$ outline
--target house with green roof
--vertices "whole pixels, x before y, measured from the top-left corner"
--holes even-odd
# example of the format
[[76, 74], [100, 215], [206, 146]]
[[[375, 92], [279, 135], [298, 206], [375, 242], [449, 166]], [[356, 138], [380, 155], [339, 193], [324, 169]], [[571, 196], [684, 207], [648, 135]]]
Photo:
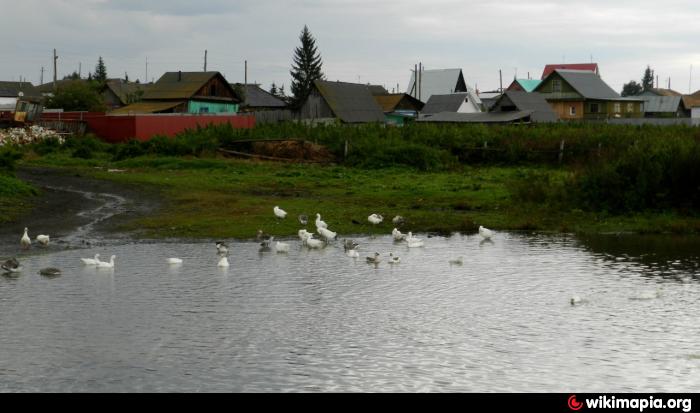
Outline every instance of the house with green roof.
[[111, 112], [110, 114], [176, 113], [203, 114], [232, 114], [238, 112], [241, 99], [233, 88], [219, 72], [179, 72], [166, 73], [143, 93], [142, 100]]
[[555, 69], [533, 90], [542, 94], [559, 118], [563, 120], [602, 120], [616, 118], [638, 118], [643, 116], [644, 110], [644, 100], [637, 97], [622, 97], [609, 86], [594, 72], [586, 70], [577, 70]]
[[509, 91], [514, 91], [533, 92], [536, 87], [543, 81], [539, 79], [514, 79], [513, 81], [506, 90]]

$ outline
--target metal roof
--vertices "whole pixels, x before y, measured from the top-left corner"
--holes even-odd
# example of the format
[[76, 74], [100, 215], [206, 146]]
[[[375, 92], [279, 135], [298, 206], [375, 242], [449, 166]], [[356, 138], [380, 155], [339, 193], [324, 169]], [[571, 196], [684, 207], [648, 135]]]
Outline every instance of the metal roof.
[[671, 89], [657, 88], [651, 88], [638, 95], [641, 96], [681, 96], [682, 94], [676, 91]]
[[382, 85], [368, 85], [369, 90], [372, 95], [385, 95], [389, 93]]
[[186, 102], [187, 101], [141, 101], [115, 110], [108, 113], [111, 115], [146, 114], [166, 111]]
[[314, 84], [333, 112], [340, 120], [346, 123], [384, 122], [384, 113], [373, 97], [368, 86], [364, 84], [315, 80]]
[[532, 92], [542, 81], [543, 80], [537, 79], [516, 79], [515, 81], [527, 92]]
[[132, 82], [128, 82], [121, 79], [108, 79], [105, 86], [108, 88], [118, 97], [122, 104], [128, 104], [130, 99], [137, 97], [138, 92], [143, 91], [144, 95], [150, 84], [143, 84]]
[[417, 122], [452, 123], [505, 123], [518, 121], [520, 120], [529, 121], [533, 111], [513, 111], [509, 112], [498, 112], [468, 113], [443, 112], [417, 119]]
[[19, 96], [19, 92], [22, 92], [25, 97], [40, 97], [40, 93], [36, 89], [32, 83], [28, 82], [0, 81], [0, 97], [11, 97], [15, 98]]
[[642, 99], [644, 99], [644, 112], [654, 113], [659, 112], [677, 112], [679, 108], [683, 101], [681, 96], [641, 96]]
[[521, 91], [505, 91], [505, 92], [492, 107], [510, 102], [515, 106], [518, 111], [533, 111], [531, 118], [533, 122], [555, 122], [559, 119], [556, 114], [547, 102], [542, 94], [535, 92], [530, 93]]
[[[420, 100], [426, 102], [433, 95], [439, 95], [450, 94], [458, 92], [468, 92], [460, 84], [460, 80], [464, 83], [464, 79], [461, 68], [443, 69], [423, 70], [421, 73], [420, 90]], [[413, 73], [408, 84], [407, 93], [417, 97], [419, 95], [411, 92], [414, 87], [415, 77], [415, 73]]]
[[[147, 90], [143, 97], [144, 100], [188, 99], [192, 98], [209, 80], [216, 76], [221, 76], [223, 85], [224, 84], [230, 88], [232, 88], [219, 72], [166, 72], [160, 79]], [[236, 96], [235, 91], [231, 89], [231, 93]]]
[[599, 74], [598, 65], [595, 63], [574, 63], [572, 64], [547, 64], [544, 69], [541, 78], [543, 80], [548, 76], [555, 70], [582, 70], [594, 72], [597, 76]]
[[397, 106], [403, 99], [407, 99], [417, 110], [421, 110], [424, 106], [424, 104], [410, 95], [402, 93], [396, 94], [374, 95], [374, 99], [380, 106], [384, 112], [391, 112], [395, 111]]
[[[598, 75], [590, 71], [584, 70], [564, 70], [556, 69], [550, 76], [557, 72], [570, 86], [586, 99], [599, 99], [603, 100], [610, 99], [624, 99], [601, 79]], [[540, 86], [546, 82], [543, 81]]]
[[457, 112], [464, 102], [470, 97], [468, 93], [462, 93], [445, 94], [437, 95], [432, 95], [423, 108], [421, 112], [424, 114], [433, 114], [443, 112]]
[[263, 89], [258, 85], [255, 84], [239, 85], [244, 87], [245, 98], [243, 105], [249, 107], [279, 108], [283, 108], [287, 106], [285, 102]]

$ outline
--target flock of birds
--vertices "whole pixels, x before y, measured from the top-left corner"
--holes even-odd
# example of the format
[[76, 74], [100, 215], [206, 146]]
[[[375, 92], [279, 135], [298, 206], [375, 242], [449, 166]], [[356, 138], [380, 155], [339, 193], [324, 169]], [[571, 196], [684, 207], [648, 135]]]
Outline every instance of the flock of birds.
[[[310, 249], [321, 249], [337, 239], [338, 234], [328, 228], [328, 224], [322, 220], [321, 215], [317, 212], [315, 222], [316, 232], [320, 238], [314, 238], [315, 233], [307, 231], [305, 228], [298, 231], [298, 236], [304, 246]], [[397, 228], [405, 223], [405, 219], [398, 215], [391, 220], [395, 227], [391, 234], [395, 242], [405, 242], [409, 248], [416, 248], [425, 246], [423, 239], [413, 236], [412, 232], [403, 233]], [[290, 243], [277, 241], [273, 243], [275, 237], [265, 233], [259, 229], [255, 238], [260, 242], [260, 252], [270, 251], [274, 248], [277, 253], [288, 253], [290, 249]], [[82, 263], [87, 266], [94, 266], [98, 268], [114, 268], [116, 255], [112, 255], [108, 262], [100, 261], [100, 254], [95, 254], [94, 258], [81, 258]], [[217, 241], [216, 246], [218, 258], [218, 267], [229, 267], [229, 247], [224, 241]], [[348, 257], [356, 259], [360, 257], [359, 244], [352, 239], [345, 239], [343, 245], [345, 253]], [[23, 268], [17, 258], [11, 258], [2, 263], [0, 267], [7, 273], [14, 273], [21, 272]], [[24, 228], [24, 233], [20, 240], [21, 249], [29, 249], [32, 243], [28, 233], [28, 228]], [[61, 274], [61, 270], [54, 267], [42, 268], [39, 273], [46, 276], [57, 276]], [[373, 255], [365, 257], [366, 263], [378, 265], [382, 261], [382, 255], [376, 251]], [[494, 234], [492, 230], [479, 226], [479, 233], [483, 239], [490, 240]], [[380, 224], [384, 219], [382, 215], [374, 213], [368, 216], [368, 221], [374, 225]], [[273, 212], [276, 218], [281, 220], [287, 217], [287, 212], [275, 205]], [[48, 246], [50, 239], [49, 235], [38, 235], [36, 239], [37, 243], [44, 247]], [[400, 258], [391, 252], [387, 256], [388, 264], [395, 264], [400, 263]], [[175, 265], [184, 263], [181, 258], [168, 258], [166, 263]], [[308, 215], [299, 215], [298, 220], [304, 226], [308, 226], [309, 220]], [[462, 256], [448, 261], [452, 265], [463, 265]]]

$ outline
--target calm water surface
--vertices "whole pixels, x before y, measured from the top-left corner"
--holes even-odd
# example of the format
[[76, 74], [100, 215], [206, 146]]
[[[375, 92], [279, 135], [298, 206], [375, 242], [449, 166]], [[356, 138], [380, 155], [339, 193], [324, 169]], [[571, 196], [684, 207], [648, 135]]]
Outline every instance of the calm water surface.
[[[696, 391], [700, 386], [700, 275], [699, 240], [683, 238], [602, 237], [593, 239], [556, 236], [498, 233], [492, 242], [483, 243], [477, 235], [427, 238], [425, 248], [410, 249], [393, 243], [390, 237], [361, 238], [361, 260], [346, 257], [340, 244], [318, 251], [308, 251], [293, 239], [290, 254], [258, 253], [258, 243], [231, 243], [230, 268], [219, 269], [213, 243], [147, 243], [105, 246], [20, 255], [25, 270], [17, 277], [0, 277], [0, 391], [90, 392], [191, 391], [481, 391], [607, 392], [616, 391]], [[104, 259], [117, 255], [115, 270], [84, 267], [79, 259], [97, 253]], [[370, 265], [363, 260], [374, 251], [401, 256], [401, 263]], [[58, 279], [41, 277], [38, 269], [53, 265], [65, 271]], [[184, 264], [174, 267], [164, 261], [169, 257], [183, 258]], [[448, 260], [463, 255], [464, 266], [450, 265]], [[584, 301], [572, 307], [569, 300], [576, 294]]]

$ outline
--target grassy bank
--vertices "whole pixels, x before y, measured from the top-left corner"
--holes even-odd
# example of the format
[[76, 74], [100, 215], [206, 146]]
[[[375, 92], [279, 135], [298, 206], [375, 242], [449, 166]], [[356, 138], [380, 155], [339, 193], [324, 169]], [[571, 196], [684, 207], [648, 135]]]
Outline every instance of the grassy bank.
[[[664, 128], [599, 125], [546, 125], [535, 127], [505, 126], [501, 127], [416, 125], [403, 128], [357, 127], [308, 127], [290, 124], [243, 130], [215, 127], [184, 133], [175, 138], [157, 138], [145, 143], [133, 142], [112, 146], [91, 138], [68, 139], [63, 146], [47, 140], [24, 148], [22, 164], [63, 168], [88, 176], [128, 184], [160, 192], [166, 206], [155, 215], [128, 223], [126, 230], [137, 230], [145, 237], [252, 237], [258, 228], [279, 235], [294, 235], [300, 227], [296, 215], [321, 213], [333, 230], [343, 233], [390, 233], [394, 214], [407, 218], [406, 230], [446, 233], [454, 231], [472, 232], [480, 225], [503, 230], [547, 230], [585, 233], [604, 232], [700, 232], [700, 174], [695, 171], [700, 163], [700, 134], [697, 128], [679, 127]], [[222, 159], [215, 150], [247, 140], [262, 139], [300, 138], [324, 144], [336, 157], [337, 164], [328, 166]], [[288, 211], [291, 217], [278, 223], [271, 212], [275, 204]], [[386, 221], [375, 228], [366, 221], [371, 212], [384, 215]]]

